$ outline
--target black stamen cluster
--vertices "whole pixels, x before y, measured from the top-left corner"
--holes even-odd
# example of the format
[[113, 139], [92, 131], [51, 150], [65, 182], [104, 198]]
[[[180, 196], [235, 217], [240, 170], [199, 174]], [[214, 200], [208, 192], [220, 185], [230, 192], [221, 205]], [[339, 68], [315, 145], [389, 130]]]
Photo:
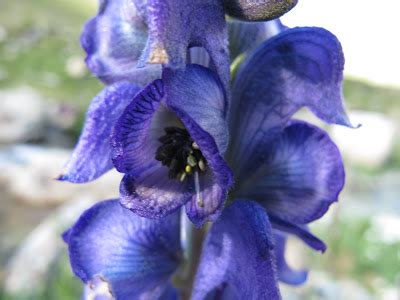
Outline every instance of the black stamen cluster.
[[[156, 153], [155, 159], [161, 162], [165, 166], [169, 167], [169, 178], [179, 178], [181, 174], [185, 172], [185, 169], [187, 165], [188, 156], [191, 155], [198, 161], [203, 160], [204, 163], [206, 161], [202, 154], [200, 150], [193, 148], [193, 141], [189, 134], [187, 130], [182, 128], [172, 126], [164, 128], [166, 134], [158, 139], [162, 144], [157, 150]], [[196, 170], [197, 166], [192, 170]]]

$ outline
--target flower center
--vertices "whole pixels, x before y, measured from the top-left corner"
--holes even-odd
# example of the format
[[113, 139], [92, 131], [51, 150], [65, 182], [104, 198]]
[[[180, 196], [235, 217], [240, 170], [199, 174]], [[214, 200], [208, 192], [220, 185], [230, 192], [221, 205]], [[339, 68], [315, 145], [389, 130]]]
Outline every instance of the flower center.
[[191, 138], [187, 130], [177, 127], [166, 127], [164, 129], [166, 134], [159, 138], [162, 145], [157, 149], [155, 159], [161, 162], [165, 166], [169, 167], [169, 178], [175, 178], [183, 182], [188, 175], [195, 174], [195, 179], [198, 178], [198, 174], [206, 171], [207, 167], [207, 163], [198, 146]]

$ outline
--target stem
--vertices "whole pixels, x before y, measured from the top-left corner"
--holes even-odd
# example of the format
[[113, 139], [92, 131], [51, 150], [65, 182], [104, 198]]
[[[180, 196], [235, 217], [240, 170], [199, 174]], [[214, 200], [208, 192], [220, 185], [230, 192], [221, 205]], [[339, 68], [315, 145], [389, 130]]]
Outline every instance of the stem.
[[176, 286], [180, 289], [181, 293], [181, 300], [189, 300], [190, 298], [195, 279], [196, 272], [199, 264], [202, 250], [202, 246], [205, 234], [207, 230], [207, 225], [199, 229], [195, 228], [189, 221], [187, 225], [189, 230], [188, 229], [187, 240], [187, 249], [185, 249], [187, 254], [185, 263], [180, 271], [177, 275], [174, 282]]
[[[198, 229], [193, 227], [192, 230], [192, 256], [190, 262], [190, 270], [188, 278], [187, 277], [188, 286], [191, 292], [193, 289], [194, 282], [201, 256], [202, 251], [202, 247], [206, 231], [205, 228]], [[183, 298], [183, 300], [190, 299], [190, 294], [188, 298]]]

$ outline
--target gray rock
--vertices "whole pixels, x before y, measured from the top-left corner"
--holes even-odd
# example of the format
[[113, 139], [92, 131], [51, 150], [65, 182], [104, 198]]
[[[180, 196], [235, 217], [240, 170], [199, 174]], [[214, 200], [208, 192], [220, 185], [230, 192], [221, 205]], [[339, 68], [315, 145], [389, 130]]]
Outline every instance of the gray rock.
[[49, 268], [56, 259], [59, 253], [66, 247], [61, 238], [62, 232], [72, 225], [82, 212], [95, 203], [95, 198], [91, 197], [79, 197], [72, 201], [63, 205], [43, 220], [25, 239], [20, 245], [5, 268], [4, 281], [3, 287], [5, 292], [10, 295], [31, 294], [40, 289], [45, 283], [49, 272]]
[[112, 171], [95, 181], [87, 184], [78, 185], [55, 180], [62, 170], [63, 166], [69, 158], [71, 151], [58, 148], [48, 148], [39, 146], [25, 145], [17, 145], [0, 149], [0, 186], [3, 186], [1, 193], [11, 198], [32, 206], [46, 206], [57, 205], [74, 198], [79, 195], [82, 196], [86, 195], [100, 199], [104, 199], [118, 196], [119, 184], [121, 177], [116, 171]]
[[2, 105], [0, 107], [0, 144], [9, 144], [25, 142], [31, 142], [61, 146], [72, 146], [71, 138], [66, 134], [66, 130], [72, 127], [76, 120], [77, 116], [77, 110], [70, 106], [63, 104], [52, 103], [44, 99], [36, 91], [29, 87], [20, 87], [15, 89], [0, 91], [0, 101]]
[[0, 111], [0, 144], [6, 144], [40, 138], [44, 129], [44, 125], [46, 108], [40, 96], [33, 90], [27, 87], [23, 87], [15, 90], [0, 91], [0, 100], [1, 104]]

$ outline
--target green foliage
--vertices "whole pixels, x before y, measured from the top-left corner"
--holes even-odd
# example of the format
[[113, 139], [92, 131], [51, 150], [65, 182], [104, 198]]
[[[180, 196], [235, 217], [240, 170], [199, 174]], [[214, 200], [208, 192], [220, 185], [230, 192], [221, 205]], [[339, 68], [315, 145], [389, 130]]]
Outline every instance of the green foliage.
[[33, 1], [13, 0], [3, 0], [0, 5], [0, 23], [7, 33], [7, 37], [0, 44], [0, 88], [7, 88], [20, 85], [28, 85], [35, 88], [48, 97], [60, 101], [74, 103], [84, 109], [93, 96], [102, 88], [98, 80], [88, 73], [81, 78], [71, 78], [64, 69], [69, 58], [76, 56], [84, 57], [84, 52], [80, 49], [79, 38], [81, 29], [89, 14], [94, 12], [87, 5], [81, 4], [77, 5], [78, 1], [64, 1], [37, 0]]
[[381, 237], [382, 233], [377, 231], [369, 219], [338, 219], [332, 227], [332, 225], [322, 228], [322, 226], [316, 227], [317, 235], [325, 241], [329, 246], [327, 253], [321, 257], [314, 254], [311, 260], [315, 268], [319, 268], [323, 270], [327, 270], [337, 278], [344, 277], [349, 277], [355, 279], [371, 289], [374, 288], [374, 280], [378, 278], [390, 285], [396, 285], [400, 274], [398, 266], [399, 257], [400, 241], [389, 243], [382, 240]]

